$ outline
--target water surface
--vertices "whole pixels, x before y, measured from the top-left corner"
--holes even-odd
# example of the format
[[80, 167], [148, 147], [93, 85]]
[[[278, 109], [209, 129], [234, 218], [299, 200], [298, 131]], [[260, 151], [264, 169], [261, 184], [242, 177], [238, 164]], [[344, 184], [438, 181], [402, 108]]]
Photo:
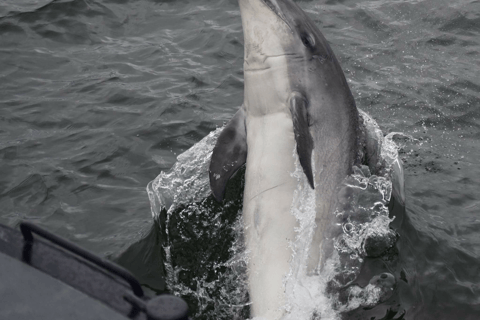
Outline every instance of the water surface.
[[[14, 227], [23, 219], [31, 220], [103, 256], [114, 257], [121, 255], [120, 262], [136, 273], [145, 285], [157, 292], [166, 290], [158, 247], [162, 234], [152, 220], [146, 187], [160, 172], [171, 168], [179, 155], [230, 118], [243, 101], [243, 39], [238, 5], [235, 0], [197, 1], [111, 0], [7, 0], [0, 4], [0, 122], [0, 222]], [[316, 0], [298, 2], [320, 28], [331, 44], [345, 72], [358, 106], [374, 117], [385, 133], [401, 132], [414, 138], [398, 141], [405, 167], [407, 198], [406, 215], [400, 228], [399, 259], [391, 268], [400, 280], [396, 296], [383, 309], [363, 310], [349, 316], [360, 319], [383, 316], [388, 308], [404, 310], [404, 319], [477, 319], [480, 315], [480, 115], [480, 2], [465, 0], [386, 1]], [[132, 247], [144, 235], [149, 240]], [[120, 254], [129, 247], [128, 254]]]

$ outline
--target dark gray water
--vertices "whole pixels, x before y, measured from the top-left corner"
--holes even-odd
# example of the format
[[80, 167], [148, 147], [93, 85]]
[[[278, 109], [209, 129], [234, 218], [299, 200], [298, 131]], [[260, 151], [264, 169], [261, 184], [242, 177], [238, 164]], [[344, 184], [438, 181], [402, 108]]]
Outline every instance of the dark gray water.
[[[116, 257], [129, 248], [119, 261], [136, 273], [145, 285], [158, 292], [166, 290], [162, 277], [161, 257], [152, 258], [162, 235], [152, 220], [145, 186], [160, 173], [172, 167], [177, 156], [231, 117], [243, 100], [243, 40], [237, 0], [191, 1], [62, 0], [58, 1], [4, 0], [0, 5], [0, 222], [14, 227], [22, 219], [31, 220], [103, 256]], [[395, 296], [381, 311], [364, 310], [348, 316], [357, 319], [381, 318], [387, 308], [405, 310], [404, 319], [480, 319], [480, 102], [480, 1], [446, 0], [386, 1], [297, 1], [320, 28], [331, 44], [345, 72], [358, 106], [374, 117], [385, 133], [397, 131], [412, 136], [414, 140], [399, 141], [405, 167], [407, 198], [406, 215], [399, 230], [399, 258], [391, 268], [400, 280]], [[142, 236], [148, 236], [141, 245], [133, 246]]]

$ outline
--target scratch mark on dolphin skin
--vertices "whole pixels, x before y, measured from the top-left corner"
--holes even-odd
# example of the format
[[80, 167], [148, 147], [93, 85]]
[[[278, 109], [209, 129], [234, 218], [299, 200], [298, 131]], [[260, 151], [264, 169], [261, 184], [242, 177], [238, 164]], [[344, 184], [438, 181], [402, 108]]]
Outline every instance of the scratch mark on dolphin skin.
[[296, 55], [296, 53], [285, 53], [285, 54], [269, 55], [265, 55], [265, 57], [263, 61], [264, 64], [266, 60], [270, 58], [274, 58], [281, 57]]
[[250, 201], [254, 200], [253, 199], [267, 191], [268, 191], [283, 185], [287, 183], [288, 182], [283, 182], [277, 185], [262, 191], [254, 196], [250, 199], [248, 200]]
[[258, 68], [244, 69], [244, 73], [246, 71], [251, 72], [255, 72], [268, 70], [271, 68], [268, 66], [264, 68]]

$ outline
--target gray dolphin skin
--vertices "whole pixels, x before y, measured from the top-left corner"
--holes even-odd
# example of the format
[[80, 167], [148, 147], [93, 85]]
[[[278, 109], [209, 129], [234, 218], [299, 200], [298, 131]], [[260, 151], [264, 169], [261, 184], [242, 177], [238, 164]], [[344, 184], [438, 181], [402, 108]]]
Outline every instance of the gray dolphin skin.
[[295, 149], [301, 166], [311, 188], [315, 189], [316, 225], [308, 259], [308, 271], [312, 274], [318, 273], [333, 249], [331, 229], [333, 212], [342, 182], [352, 171], [352, 166], [361, 162], [358, 147], [361, 136], [359, 125], [359, 113], [341, 67], [327, 41], [309, 17], [292, 0], [239, 0], [244, 36], [244, 103], [222, 132], [213, 151], [210, 166], [210, 184], [213, 195], [221, 203], [228, 180], [246, 162], [243, 214], [246, 246], [249, 258], [248, 263], [249, 292], [252, 303], [251, 316], [269, 319], [281, 319], [286, 313], [284, 306], [286, 301], [284, 279], [290, 269], [290, 263], [293, 253], [290, 244], [295, 238], [295, 229], [298, 223], [291, 212], [292, 200], [299, 181], [291, 175], [295, 170]]

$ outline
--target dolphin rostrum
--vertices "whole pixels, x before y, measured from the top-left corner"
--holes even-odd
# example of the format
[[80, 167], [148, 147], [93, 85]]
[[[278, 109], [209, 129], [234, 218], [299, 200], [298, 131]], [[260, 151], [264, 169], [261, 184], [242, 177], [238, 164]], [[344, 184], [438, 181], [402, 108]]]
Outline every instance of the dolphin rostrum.
[[316, 225], [308, 260], [308, 270], [313, 273], [320, 271], [322, 264], [333, 250], [333, 245], [323, 239], [330, 238], [329, 230], [341, 183], [352, 171], [352, 166], [361, 162], [359, 143], [362, 135], [359, 126], [359, 113], [343, 72], [328, 42], [308, 16], [291, 0], [239, 0], [244, 36], [244, 103], [222, 132], [213, 151], [210, 166], [210, 184], [214, 197], [221, 203], [229, 178], [246, 162], [243, 214], [246, 246], [249, 254], [248, 270], [250, 298], [252, 302], [252, 315], [272, 319], [279, 319], [284, 315], [285, 291], [283, 280], [290, 267], [289, 262], [292, 256], [292, 248], [288, 245], [295, 237], [296, 218], [291, 212], [293, 194], [299, 181], [291, 175], [295, 170], [295, 159], [292, 154], [296, 150], [301, 166], [311, 188], [315, 188], [316, 216]]

